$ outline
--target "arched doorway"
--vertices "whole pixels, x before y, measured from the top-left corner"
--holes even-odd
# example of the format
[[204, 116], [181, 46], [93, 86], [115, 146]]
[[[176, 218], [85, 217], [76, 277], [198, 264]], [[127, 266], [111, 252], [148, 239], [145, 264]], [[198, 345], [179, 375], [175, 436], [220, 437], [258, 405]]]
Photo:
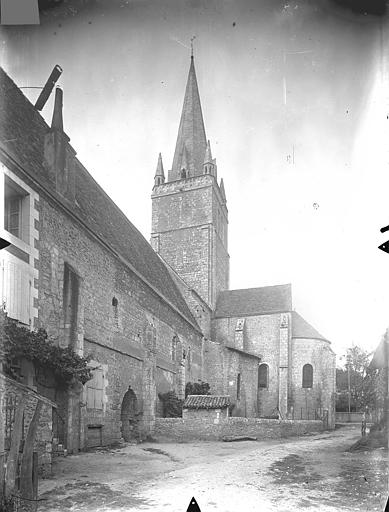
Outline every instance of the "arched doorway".
[[127, 442], [136, 439], [137, 435], [137, 399], [136, 395], [133, 390], [129, 387], [123, 398], [121, 409], [121, 421], [122, 427], [121, 427], [123, 439]]

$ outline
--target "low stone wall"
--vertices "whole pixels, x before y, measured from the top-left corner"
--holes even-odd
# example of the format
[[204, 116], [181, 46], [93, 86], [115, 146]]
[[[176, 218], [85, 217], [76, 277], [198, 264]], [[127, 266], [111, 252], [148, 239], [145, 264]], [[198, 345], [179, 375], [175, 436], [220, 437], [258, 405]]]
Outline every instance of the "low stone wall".
[[[361, 423], [363, 419], [363, 413], [361, 412], [336, 412], [336, 423]], [[375, 420], [374, 416], [367, 413], [366, 417], [366, 421], [369, 422], [374, 422]]]
[[319, 432], [324, 429], [322, 421], [316, 420], [278, 420], [255, 418], [232, 417], [217, 423], [204, 420], [185, 420], [182, 418], [156, 418], [154, 437], [161, 440], [169, 440], [181, 442], [196, 440], [220, 440], [225, 436], [246, 436], [255, 437], [259, 440], [269, 438], [278, 438], [301, 435], [306, 433], [315, 432]]
[[9, 432], [6, 432], [6, 427], [7, 417], [14, 417], [10, 410], [10, 404], [18, 404], [22, 395], [25, 397], [26, 401], [24, 420], [24, 435], [26, 435], [28, 428], [36, 407], [38, 400], [42, 401], [43, 405], [39, 419], [37, 434], [34, 445], [34, 449], [38, 454], [38, 466], [40, 474], [44, 476], [51, 474], [52, 454], [52, 408], [57, 405], [26, 386], [11, 379], [0, 373], [0, 453], [5, 452], [6, 454], [9, 447]]

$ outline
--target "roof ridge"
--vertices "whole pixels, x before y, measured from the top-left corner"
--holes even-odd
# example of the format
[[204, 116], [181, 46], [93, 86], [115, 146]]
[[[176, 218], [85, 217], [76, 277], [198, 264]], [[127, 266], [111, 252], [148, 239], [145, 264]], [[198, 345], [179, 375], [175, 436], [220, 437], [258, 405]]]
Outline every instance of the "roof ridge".
[[240, 291], [253, 290], [259, 290], [267, 288], [286, 287], [290, 287], [293, 285], [290, 283], [284, 283], [286, 284], [269, 285], [256, 287], [244, 288], [235, 289], [225, 290], [220, 291], [219, 293], [227, 293]]

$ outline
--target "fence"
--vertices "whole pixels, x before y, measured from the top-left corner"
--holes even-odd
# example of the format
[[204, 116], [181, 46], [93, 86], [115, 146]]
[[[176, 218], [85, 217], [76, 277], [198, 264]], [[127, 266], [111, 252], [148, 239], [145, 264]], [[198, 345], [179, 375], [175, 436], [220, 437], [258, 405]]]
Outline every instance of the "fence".
[[[32, 498], [25, 498], [21, 496], [23, 487], [21, 470], [22, 456], [22, 450], [20, 450], [18, 456], [16, 475], [14, 488], [12, 494], [5, 498], [6, 494], [6, 480], [7, 476], [6, 471], [7, 452], [0, 454], [0, 510], [8, 512], [32, 512], [37, 510], [38, 498], [38, 453], [33, 451], [32, 458], [32, 465], [31, 472], [29, 476], [31, 480], [33, 489]], [[27, 478], [25, 474], [23, 478]]]
[[328, 410], [323, 408], [315, 408], [317, 409], [309, 408], [294, 408], [289, 415], [290, 419], [297, 420], [319, 420], [326, 421], [328, 418]]

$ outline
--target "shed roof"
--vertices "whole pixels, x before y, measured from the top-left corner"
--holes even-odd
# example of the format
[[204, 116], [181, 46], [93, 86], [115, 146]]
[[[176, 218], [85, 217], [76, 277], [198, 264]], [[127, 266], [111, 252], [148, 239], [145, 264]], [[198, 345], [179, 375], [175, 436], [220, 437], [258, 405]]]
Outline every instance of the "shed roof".
[[255, 288], [222, 291], [219, 295], [216, 304], [215, 318], [240, 317], [291, 311], [292, 307], [292, 301], [291, 284], [278, 285]]
[[219, 409], [229, 407], [230, 403], [230, 396], [202, 395], [189, 395], [185, 400], [183, 407], [185, 409]]
[[[145, 282], [152, 285], [159, 295], [166, 299], [196, 328], [200, 330], [185, 301], [166, 267], [143, 236], [98, 184], [84, 167], [77, 160], [76, 165], [76, 201], [72, 208], [72, 213], [78, 218], [125, 262], [132, 266]], [[42, 117], [4, 70], [0, 67], [0, 138], [1, 146], [9, 156], [15, 159], [25, 172], [65, 206], [69, 209], [69, 205], [60, 195], [56, 193], [42, 165], [43, 161], [44, 136], [49, 131], [49, 127]]]

